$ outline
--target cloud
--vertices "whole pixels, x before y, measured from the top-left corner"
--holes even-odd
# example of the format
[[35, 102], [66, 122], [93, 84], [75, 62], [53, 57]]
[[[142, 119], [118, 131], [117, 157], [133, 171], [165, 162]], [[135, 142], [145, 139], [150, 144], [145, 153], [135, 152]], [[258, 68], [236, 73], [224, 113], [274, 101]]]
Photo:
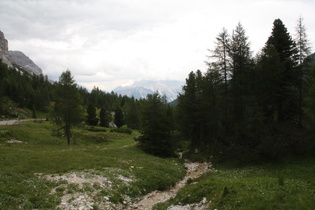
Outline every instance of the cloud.
[[314, 1], [280, 0], [266, 0], [252, 1], [246, 0], [236, 1], [228, 0], [220, 1], [198, 0], [183, 0], [179, 1], [171, 0], [91, 0], [0, 0], [0, 27], [9, 41], [9, 49], [22, 51], [38, 64], [51, 79], [57, 80], [60, 74], [67, 69], [71, 70], [77, 82], [90, 88], [97, 86], [109, 91], [119, 85], [143, 79], [173, 79], [184, 80], [190, 71], [194, 71], [198, 69], [207, 70], [204, 62], [208, 53], [207, 49], [211, 49], [218, 33], [225, 27], [231, 32], [239, 21], [243, 24], [252, 44], [252, 49], [256, 52], [263, 46], [271, 32], [274, 19], [281, 18], [293, 36], [298, 15], [302, 15], [308, 28], [309, 38], [315, 37]]

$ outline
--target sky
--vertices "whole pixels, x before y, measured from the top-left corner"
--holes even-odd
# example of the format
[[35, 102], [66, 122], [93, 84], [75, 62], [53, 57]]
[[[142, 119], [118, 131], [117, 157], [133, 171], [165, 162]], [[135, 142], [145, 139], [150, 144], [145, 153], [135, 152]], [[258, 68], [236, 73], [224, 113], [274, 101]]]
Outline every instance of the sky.
[[295, 34], [295, 29], [299, 16], [303, 17], [307, 32], [309, 41], [313, 53], [315, 49], [315, 0], [309, 0], [202, 0], [0, 0], [0, 29], [4, 34], [9, 43], [9, 50], [18, 50], [23, 52], [37, 64], [50, 79], [57, 81], [62, 72], [70, 70], [76, 82], [90, 90], [97, 87], [105, 91], [110, 91], [116, 87], [130, 85], [135, 81], [144, 80], [179, 80], [184, 81], [190, 72], [199, 69], [204, 72], [208, 69], [205, 63], [209, 54], [208, 49], [213, 49], [216, 36], [221, 32], [224, 26], [231, 34], [238, 23], [242, 24], [251, 43], [251, 49], [255, 55], [264, 45], [271, 33], [274, 20], [280, 17], [293, 38]]

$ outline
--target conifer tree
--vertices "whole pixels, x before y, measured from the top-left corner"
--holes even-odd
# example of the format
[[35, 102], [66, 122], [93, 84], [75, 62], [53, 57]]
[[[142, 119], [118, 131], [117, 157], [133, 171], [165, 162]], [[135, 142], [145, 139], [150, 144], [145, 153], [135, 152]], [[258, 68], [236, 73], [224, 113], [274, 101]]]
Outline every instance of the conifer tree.
[[265, 47], [273, 46], [279, 55], [279, 56], [283, 71], [281, 73], [279, 82], [278, 87], [274, 87], [280, 91], [277, 100], [277, 104], [278, 120], [282, 121], [296, 114], [298, 98], [297, 88], [299, 82], [299, 78], [296, 70], [297, 58], [297, 52], [295, 43], [292, 38], [288, 32], [286, 27], [280, 19], [276, 19], [273, 24], [273, 27], [271, 35], [268, 39]]
[[247, 77], [251, 68], [251, 58], [250, 43], [247, 36], [246, 36], [244, 27], [239, 22], [234, 31], [233, 31], [229, 47], [228, 54], [230, 58], [229, 68], [230, 68], [232, 73], [231, 76], [231, 87], [232, 95], [234, 102], [233, 101], [234, 113], [234, 121], [242, 123], [245, 117], [245, 110], [246, 102], [245, 102], [248, 89], [247, 87], [248, 81]]
[[136, 103], [134, 99], [135, 98], [132, 98], [128, 100], [127, 99], [124, 106], [125, 120], [126, 125], [130, 128], [135, 129], [139, 129], [140, 127], [140, 123], [138, 107], [137, 108]]
[[214, 61], [210, 62], [207, 62], [208, 66], [208, 69], [212, 72], [216, 71], [223, 77], [224, 85], [224, 118], [225, 122], [227, 122], [228, 114], [228, 79], [230, 76], [230, 74], [228, 66], [229, 60], [228, 53], [230, 42], [230, 38], [227, 29], [223, 28], [222, 30], [216, 38], [215, 46], [215, 50], [209, 50], [211, 53], [211, 55], [207, 57]]
[[62, 134], [66, 136], [68, 145], [70, 146], [72, 133], [71, 129], [82, 122], [84, 118], [83, 115], [83, 111], [81, 107], [81, 99], [78, 91], [77, 86], [69, 70], [65, 71], [67, 72], [63, 72], [59, 78], [59, 80], [56, 84], [55, 91], [55, 101], [54, 110], [52, 115], [53, 117], [53, 121], [58, 125], [58, 130]]
[[274, 46], [271, 45], [264, 48], [258, 58], [256, 66], [257, 73], [255, 81], [256, 81], [256, 85], [254, 89], [257, 102], [264, 117], [267, 122], [273, 122], [276, 117], [277, 111], [278, 110], [277, 99], [282, 91], [279, 86], [281, 75], [283, 71], [283, 67], [281, 63], [279, 55]]
[[99, 120], [97, 117], [96, 113], [96, 109], [93, 103], [91, 102], [90, 102], [87, 108], [87, 115], [88, 113], [87, 120], [87, 124], [90, 125], [94, 126], [98, 124], [98, 120]]
[[136, 139], [139, 143], [142, 149], [147, 152], [151, 154], [163, 157], [169, 157], [174, 155], [171, 139], [171, 127], [170, 125], [171, 121], [167, 114], [167, 107], [162, 98], [158, 93], [151, 94], [153, 95], [148, 95], [146, 100], [144, 102], [143, 110], [142, 115], [143, 127], [141, 132], [142, 132], [141, 136]]
[[299, 110], [299, 116], [298, 123], [301, 128], [302, 125], [302, 109], [303, 87], [305, 72], [305, 68], [303, 64], [303, 63], [306, 58], [306, 57], [310, 55], [310, 48], [306, 31], [306, 27], [303, 23], [303, 19], [301, 16], [298, 20], [296, 28], [296, 32], [295, 41], [297, 46], [298, 56], [298, 69], [299, 81], [298, 85], [299, 91], [299, 104], [298, 102]]
[[197, 103], [197, 95], [196, 75], [193, 71], [189, 73], [185, 86], [183, 88], [183, 93], [179, 94], [178, 101], [179, 99], [178, 110], [178, 120], [180, 124], [180, 128], [186, 138], [187, 137], [191, 142], [191, 149], [194, 150], [199, 151], [201, 146], [200, 143], [198, 128]]
[[121, 108], [119, 106], [115, 111], [114, 122], [118, 128], [119, 128], [124, 125], [124, 116]]
[[101, 108], [100, 115], [100, 126], [107, 127], [108, 127], [110, 122], [111, 122], [111, 116], [110, 112], [105, 109], [106, 108]]

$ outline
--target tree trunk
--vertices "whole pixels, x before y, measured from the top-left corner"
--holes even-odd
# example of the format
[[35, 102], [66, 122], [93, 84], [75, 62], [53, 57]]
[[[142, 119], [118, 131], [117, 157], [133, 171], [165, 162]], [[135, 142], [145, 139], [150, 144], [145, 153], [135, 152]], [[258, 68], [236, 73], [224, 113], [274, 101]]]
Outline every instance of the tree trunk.
[[71, 138], [71, 134], [70, 125], [67, 123], [66, 122], [65, 132], [67, 139], [68, 145], [70, 145]]

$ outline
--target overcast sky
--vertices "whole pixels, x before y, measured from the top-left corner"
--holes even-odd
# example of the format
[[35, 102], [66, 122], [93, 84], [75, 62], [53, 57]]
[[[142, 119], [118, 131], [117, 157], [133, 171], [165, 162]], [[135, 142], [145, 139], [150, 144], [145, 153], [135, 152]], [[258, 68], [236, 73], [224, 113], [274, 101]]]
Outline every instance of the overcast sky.
[[233, 0], [101, 0], [0, 0], [0, 28], [9, 42], [9, 50], [18, 50], [23, 52], [33, 60], [44, 72], [50, 79], [57, 80], [62, 72], [70, 69], [77, 83], [91, 89], [96, 86], [104, 90], [109, 91], [120, 85], [130, 85], [134, 81], [143, 79], [164, 80], [185, 80], [190, 71], [200, 70], [207, 71], [204, 62], [209, 54], [207, 49], [213, 49], [215, 38], [224, 26], [231, 33], [239, 21], [243, 25], [251, 43], [251, 48], [255, 53], [261, 49], [271, 33], [273, 21], [278, 18], [283, 21], [291, 35], [294, 36], [298, 18], [302, 16], [307, 29], [308, 36], [313, 52], [315, 48], [315, 0]]

